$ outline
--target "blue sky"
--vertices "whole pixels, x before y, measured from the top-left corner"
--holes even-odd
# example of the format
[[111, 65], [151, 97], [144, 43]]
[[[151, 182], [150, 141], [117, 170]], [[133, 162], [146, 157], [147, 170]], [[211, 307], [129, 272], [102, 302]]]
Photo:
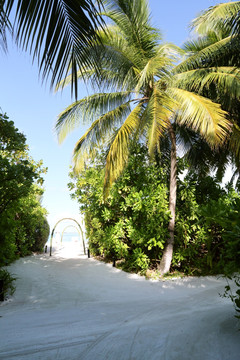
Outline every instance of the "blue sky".
[[[7, 56], [0, 51], [0, 105], [1, 111], [6, 112], [10, 119], [14, 121], [16, 127], [26, 135], [31, 155], [36, 161], [42, 159], [49, 172], [45, 177], [43, 205], [49, 212], [48, 219], [52, 229], [56, 221], [63, 217], [73, 217], [80, 220], [77, 202], [71, 200], [67, 186], [69, 180], [68, 175], [72, 152], [75, 143], [84, 132], [86, 128], [80, 128], [68, 137], [62, 145], [58, 144], [56, 136], [53, 131], [55, 122], [58, 114], [71, 103], [70, 89], [65, 89], [63, 93], [54, 94], [49, 88], [48, 83], [44, 85], [39, 77], [37, 63], [32, 64], [31, 55], [16, 49], [15, 43], [9, 42], [9, 50]], [[149, 4], [152, 15], [152, 24], [161, 30], [164, 40], [180, 45], [189, 37], [189, 23], [200, 11], [218, 3], [218, 1], [204, 0], [197, 1], [183, 0], [150, 0]], [[80, 86], [79, 97], [87, 96], [87, 91], [84, 86]]]

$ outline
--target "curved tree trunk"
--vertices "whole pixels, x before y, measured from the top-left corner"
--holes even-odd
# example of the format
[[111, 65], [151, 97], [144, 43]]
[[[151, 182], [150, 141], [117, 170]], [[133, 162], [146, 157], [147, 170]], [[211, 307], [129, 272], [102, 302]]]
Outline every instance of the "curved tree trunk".
[[166, 242], [159, 268], [161, 275], [165, 274], [165, 273], [169, 272], [171, 264], [173, 252], [174, 239], [175, 219], [176, 206], [177, 176], [177, 165], [176, 142], [176, 138], [174, 130], [171, 125], [169, 132], [171, 143], [171, 166], [170, 173], [169, 196], [169, 209], [171, 213], [171, 218], [169, 222], [168, 228], [169, 232], [169, 237]]

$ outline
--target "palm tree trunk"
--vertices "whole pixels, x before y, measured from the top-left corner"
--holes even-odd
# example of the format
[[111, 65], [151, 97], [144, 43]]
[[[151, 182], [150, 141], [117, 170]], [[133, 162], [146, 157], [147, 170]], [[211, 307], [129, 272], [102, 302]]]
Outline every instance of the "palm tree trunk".
[[176, 136], [173, 128], [171, 125], [169, 132], [171, 143], [171, 165], [170, 174], [169, 197], [169, 209], [171, 213], [171, 218], [169, 222], [168, 228], [169, 232], [169, 237], [166, 242], [161, 261], [159, 267], [160, 274], [162, 275], [169, 272], [171, 264], [173, 252], [174, 239], [175, 219], [176, 206], [177, 182], [177, 165], [176, 142]]

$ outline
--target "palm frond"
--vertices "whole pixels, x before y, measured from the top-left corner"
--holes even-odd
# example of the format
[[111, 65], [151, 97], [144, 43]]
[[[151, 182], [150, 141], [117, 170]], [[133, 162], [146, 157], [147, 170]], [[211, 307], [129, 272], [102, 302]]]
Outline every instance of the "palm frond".
[[[142, 1], [126, 2], [122, 3], [114, 0], [106, 1], [106, 12], [103, 14], [116, 21], [114, 25], [109, 25], [103, 30], [100, 29], [97, 34], [100, 44], [92, 42], [88, 48], [84, 47], [85, 55], [91, 61], [97, 58], [99, 70], [98, 72], [94, 71], [90, 72], [88, 67], [84, 66], [79, 68], [77, 75], [78, 79], [90, 80], [92, 86], [97, 84], [101, 89], [105, 88], [126, 89], [136, 87], [136, 72], [144, 67], [149, 59], [149, 51], [144, 50], [143, 46], [138, 43], [135, 38], [131, 38], [133, 32], [139, 39], [144, 36], [148, 39], [146, 42], [149, 48], [151, 42], [151, 56], [156, 53], [154, 38], [156, 38], [155, 30], [149, 27], [147, 20], [148, 17], [145, 11], [146, 6], [146, 1]], [[69, 63], [69, 69], [70, 75], [59, 83], [58, 88], [62, 88], [72, 80], [72, 63]], [[130, 17], [134, 15], [134, 20]], [[130, 30], [126, 27], [130, 25]], [[138, 9], [139, 15], [136, 15]]]
[[[18, 0], [16, 6], [16, 13], [15, 22], [17, 43], [24, 49], [29, 49], [32, 54], [34, 59], [37, 58], [43, 78], [47, 78], [51, 73], [51, 86], [58, 82], [65, 76], [70, 63], [72, 67], [72, 88], [77, 94], [77, 68], [83, 64], [90, 65], [94, 65], [97, 69], [97, 64], [96, 59], [90, 62], [81, 49], [96, 41], [96, 29], [103, 22], [98, 16], [101, 4], [101, 0], [94, 1], [90, 0]], [[6, 0], [7, 5], [7, 9], [10, 13], [13, 7], [14, 0]]]
[[215, 103], [208, 99], [204, 97], [188, 91], [182, 89], [172, 88], [169, 90], [178, 102], [180, 106], [176, 114], [176, 122], [180, 124], [188, 127], [201, 134], [201, 135], [213, 148], [223, 144], [228, 137], [232, 127], [232, 125], [226, 117], [227, 113], [221, 109], [220, 105]]
[[[81, 70], [78, 70], [76, 75], [78, 79], [86, 81], [92, 76], [96, 74], [95, 70], [90, 68], [81, 68]], [[72, 74], [70, 73], [69, 75], [65, 77], [60, 81], [56, 84], [55, 88], [55, 92], [62, 90], [66, 87], [72, 84]]]
[[150, 156], [153, 157], [154, 154], [160, 139], [163, 135], [166, 130], [170, 125], [170, 121], [172, 113], [171, 108], [173, 107], [172, 100], [168, 98], [165, 94], [163, 94], [155, 87], [147, 106], [146, 113], [148, 125], [148, 147]]
[[2, 49], [5, 53], [7, 50], [7, 40], [6, 33], [7, 31], [12, 32], [12, 28], [11, 24], [9, 20], [9, 15], [6, 10], [4, 5], [4, 1], [1, 1], [0, 4], [0, 49]]
[[192, 21], [192, 27], [200, 34], [204, 34], [210, 30], [218, 32], [218, 30], [226, 29], [230, 33], [234, 33], [236, 28], [237, 20], [239, 21], [240, 5], [240, 1], [233, 1], [225, 3], [221, 3], [215, 6], [213, 6], [206, 10], [202, 12], [202, 14]]
[[231, 93], [231, 98], [236, 98], [236, 99], [240, 97], [240, 70], [233, 67], [220, 67], [216, 68], [207, 68], [192, 70], [180, 73], [174, 76], [174, 85], [181, 88], [200, 93], [205, 89], [209, 90], [210, 86], [214, 84], [218, 91], [220, 93], [224, 95]]
[[[158, 55], [159, 53], [166, 58], [168, 58], [169, 65], [172, 65], [174, 61], [175, 62], [178, 62], [185, 53], [185, 50], [176, 45], [172, 43], [166, 42], [168, 43], [163, 43], [159, 45], [158, 44], [157, 51]], [[166, 60], [167, 62], [167, 59]]]
[[75, 145], [73, 158], [74, 166], [74, 170], [76, 173], [80, 172], [88, 159], [94, 159], [96, 150], [102, 142], [106, 147], [107, 143], [107, 138], [108, 140], [112, 137], [110, 135], [114, 128], [118, 127], [124, 117], [125, 119], [130, 112], [130, 106], [129, 102], [128, 102], [119, 106], [96, 119], [91, 126]]
[[135, 0], [129, 1], [115, 0], [113, 1], [106, 1], [106, 11], [105, 15], [109, 17], [118, 27], [123, 34], [129, 44], [135, 44], [136, 49], [139, 49], [144, 57], [157, 45], [157, 41], [160, 37], [160, 31], [150, 26], [149, 19], [149, 10], [147, 1], [143, 0]]
[[[79, 81], [84, 81], [85, 85], [89, 83], [93, 90], [97, 91], [100, 88], [102, 92], [106, 89], [109, 93], [111, 90], [115, 91], [120, 90], [122, 91], [128, 88], [133, 88], [136, 84], [134, 68], [128, 64], [126, 64], [120, 68], [114, 70], [114, 66], [104, 59], [99, 62], [99, 68], [101, 65], [101, 71], [97, 74], [94, 68], [82, 68], [77, 72], [77, 76]], [[71, 74], [64, 78], [58, 83], [55, 88], [55, 92], [61, 91], [70, 84], [71, 84], [72, 76]], [[129, 85], [132, 84], [132, 86]]]
[[196, 134], [190, 137], [191, 143], [188, 150], [184, 155], [191, 170], [199, 176], [204, 177], [211, 174], [212, 171], [216, 171], [215, 176], [218, 181], [221, 182], [226, 171], [227, 167], [230, 163], [230, 155], [226, 147], [223, 152], [222, 149], [217, 149], [214, 151], [204, 139]]
[[137, 93], [140, 92], [141, 88], [145, 88], [145, 89], [150, 86], [151, 87], [153, 86], [154, 78], [157, 77], [161, 78], [167, 75], [168, 75], [168, 68], [171, 64], [171, 60], [166, 56], [162, 53], [158, 52], [156, 56], [152, 57], [138, 74], [137, 76], [138, 80], [135, 90]]
[[193, 39], [186, 41], [183, 45], [183, 49], [190, 54], [194, 54], [197, 53], [207, 47], [227, 37], [227, 34], [226, 36], [222, 36], [220, 37], [216, 32], [212, 31], [209, 31], [203, 35]]
[[125, 34], [122, 33], [120, 28], [116, 26], [109, 26], [105, 32], [101, 32], [100, 35], [101, 43], [105, 45], [104, 48], [104, 52], [102, 52], [102, 56], [110, 66], [114, 66], [116, 69], [116, 63], [120, 64], [125, 67], [125, 64], [136, 67], [136, 68], [140, 68], [147, 62], [146, 57], [143, 52], [141, 48], [138, 48], [134, 42], [130, 42], [126, 39]]
[[238, 39], [233, 37], [228, 37], [219, 41], [204, 48], [195, 54], [192, 55], [175, 67], [174, 73], [177, 73], [198, 68], [206, 68], [213, 65], [214, 63], [216, 67], [220, 63], [223, 58], [227, 56], [227, 54], [233, 54], [234, 50], [238, 45]]
[[[229, 143], [229, 146], [231, 150], [235, 155], [236, 158], [240, 160], [240, 130], [239, 126], [235, 123], [234, 122], [232, 132]], [[238, 160], [238, 164], [239, 162], [239, 160]]]
[[129, 153], [129, 146], [132, 135], [137, 132], [140, 124], [140, 120], [143, 109], [141, 104], [138, 104], [131, 112], [123, 124], [117, 132], [113, 140], [109, 149], [106, 161], [104, 186], [105, 190], [105, 197], [108, 193], [109, 189], [114, 181], [119, 177], [125, 166], [127, 162]]
[[[123, 84], [132, 84], [137, 85], [134, 81], [135, 73], [135, 69], [140, 69], [146, 61], [141, 52], [136, 47], [134, 44], [129, 44], [116, 26], [108, 26], [108, 28], [103, 31], [98, 32], [99, 40], [100, 38], [101, 45], [97, 44], [88, 51], [94, 54], [93, 57], [98, 59], [98, 65], [101, 70], [97, 74], [95, 71], [95, 77], [91, 77], [91, 85], [94, 85], [94, 80], [101, 89], [103, 85], [113, 87], [117, 86], [118, 89], [123, 89]], [[131, 85], [127, 88], [132, 87]]]
[[128, 92], [119, 92], [117, 93], [98, 93], [91, 96], [86, 97], [80, 100], [75, 102], [66, 108], [63, 112], [59, 114], [55, 128], [58, 135], [59, 142], [62, 142], [68, 134], [80, 125], [80, 123], [90, 123], [104, 114], [107, 113], [117, 107], [129, 100], [131, 94]]

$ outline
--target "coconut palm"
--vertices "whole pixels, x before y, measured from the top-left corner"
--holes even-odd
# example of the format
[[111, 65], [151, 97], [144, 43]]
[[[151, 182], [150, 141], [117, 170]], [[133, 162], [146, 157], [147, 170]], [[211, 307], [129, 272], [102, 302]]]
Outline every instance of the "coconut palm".
[[[240, 75], [239, 68], [240, 31], [239, 22], [240, 6], [240, 2], [231, 2], [217, 5], [206, 10], [197, 18], [193, 20], [192, 25], [198, 36], [184, 45], [185, 50], [190, 54], [190, 58], [183, 62], [179, 65], [180, 71], [183, 71], [184, 67], [191, 68], [194, 77], [194, 70], [203, 74], [200, 92], [214, 101], [221, 103], [222, 108], [228, 111], [230, 117], [233, 123], [232, 134], [224, 152], [213, 153], [202, 141], [199, 137], [194, 146], [196, 148], [204, 148], [209, 161], [205, 161], [206, 157], [201, 155], [201, 160], [199, 157], [199, 152], [193, 156], [194, 148], [191, 149], [190, 154], [191, 161], [194, 167], [200, 167], [200, 163], [204, 161], [204, 169], [206, 171], [213, 167], [217, 170], [218, 179], [221, 180], [228, 163], [235, 164], [235, 170], [233, 178], [239, 175], [240, 153], [239, 133], [240, 97], [239, 89]], [[220, 86], [216, 73], [216, 68], [219, 75], [223, 68], [222, 78], [224, 86]], [[225, 77], [226, 66], [230, 75]], [[199, 76], [195, 78], [199, 83]]]
[[[74, 156], [75, 170], [79, 172], [89, 158], [93, 158], [98, 146], [103, 143], [108, 149], [105, 171], [105, 187], [106, 193], [112, 183], [119, 177], [127, 162], [130, 142], [146, 140], [151, 157], [156, 151], [161, 151], [161, 139], [165, 136], [169, 137], [171, 144], [171, 163], [169, 187], [169, 207], [171, 214], [171, 219], [169, 223], [169, 234], [160, 264], [160, 272], [163, 274], [169, 271], [173, 252], [177, 182], [177, 150], [176, 127], [186, 127], [199, 134], [214, 149], [224, 144], [231, 128], [231, 123], [226, 117], [227, 113], [221, 109], [220, 105], [203, 96], [198, 94], [197, 75], [193, 77], [187, 70], [181, 71], [175, 64], [180, 50], [172, 45], [162, 43], [160, 33], [150, 25], [148, 4], [146, 0], [116, 0], [111, 3], [107, 2], [105, 15], [111, 20], [111, 24], [103, 31], [99, 31], [99, 36], [103, 45], [101, 49], [97, 44], [88, 51], [98, 55], [98, 60], [102, 70], [97, 74], [93, 68], [86, 67], [79, 69], [79, 78], [87, 77], [93, 86], [101, 85], [101, 91], [73, 103], [59, 115], [56, 127], [60, 141], [64, 139], [66, 135], [83, 121], [88, 121], [91, 125], [88, 130], [77, 143], [74, 150]], [[59, 88], [66, 86], [69, 81], [68, 77], [59, 84]], [[224, 73], [227, 78], [229, 74], [227, 68]], [[221, 79], [222, 69], [219, 75], [219, 83]]]
[[[59, 81], [65, 75], [70, 63], [72, 71], [72, 86], [75, 85], [75, 92], [77, 93], [76, 70], [81, 64], [90, 65], [88, 58], [82, 53], [82, 48], [96, 40], [96, 29], [103, 20], [97, 16], [101, 8], [102, 0], [35, 0], [0, 0], [0, 41], [5, 49], [6, 47], [6, 29], [11, 29], [14, 33], [17, 44], [24, 49], [29, 49], [33, 56], [33, 58], [37, 58], [43, 77], [47, 77], [51, 72], [51, 83], [52, 85]], [[14, 17], [14, 25], [12, 29], [9, 19]], [[96, 60], [92, 58], [92, 64], [97, 65]]]

